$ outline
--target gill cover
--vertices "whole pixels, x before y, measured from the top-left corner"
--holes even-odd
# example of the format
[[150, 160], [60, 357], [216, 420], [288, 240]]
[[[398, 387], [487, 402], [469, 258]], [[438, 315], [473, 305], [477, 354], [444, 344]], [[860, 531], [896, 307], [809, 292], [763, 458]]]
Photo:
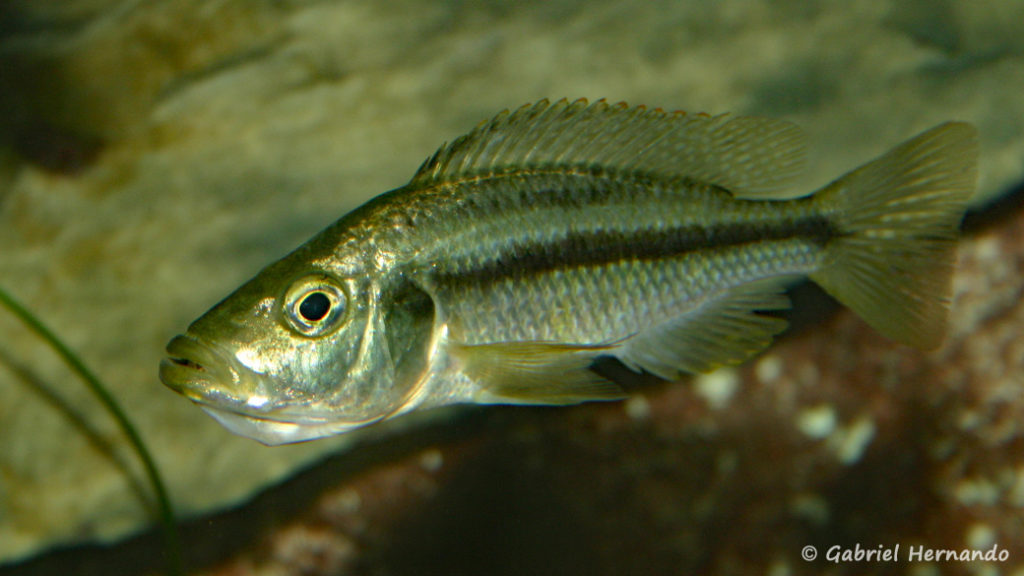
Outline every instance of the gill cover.
[[[397, 287], [384, 291], [372, 284], [363, 287], [364, 304], [358, 307], [358, 315], [335, 334], [324, 328], [325, 338], [318, 343], [318, 356], [328, 357], [348, 345], [357, 344], [353, 360], [346, 368], [329, 362], [293, 359], [302, 364], [318, 366], [319, 370], [335, 373], [333, 382], [324, 379], [325, 374], [310, 374], [309, 379], [321, 383], [311, 396], [320, 398], [312, 404], [283, 410], [295, 414], [289, 423], [278, 418], [274, 426], [265, 426], [258, 437], [251, 433], [245, 434], [270, 445], [301, 441], [332, 435], [366, 425], [404, 412], [421, 384], [427, 371], [434, 346], [435, 305], [430, 296], [411, 283], [402, 281]], [[284, 315], [289, 323], [304, 322], [313, 325], [307, 331], [316, 333], [318, 324], [337, 314], [346, 301], [339, 294], [331, 292], [331, 283], [309, 277], [294, 283], [282, 301]], [[330, 301], [329, 309], [308, 304], [310, 299], [322, 294]], [[320, 322], [309, 320], [322, 314]], [[361, 327], [361, 334], [353, 334]]]
[[[307, 393], [297, 395], [293, 406], [281, 406], [277, 422], [291, 422], [296, 428], [277, 426], [278, 436], [257, 438], [264, 443], [285, 443], [322, 437], [363, 426], [402, 412], [411, 397], [416, 392], [429, 363], [434, 315], [434, 304], [430, 297], [409, 283], [403, 283], [396, 289], [384, 291], [371, 282], [350, 291], [363, 297], [354, 300], [327, 277], [312, 275], [294, 282], [282, 300], [282, 318], [296, 334], [295, 338], [307, 338], [315, 342], [312, 347], [286, 361], [303, 368], [305, 384], [297, 382], [286, 388]], [[331, 330], [330, 322], [339, 322], [343, 325], [336, 333]], [[348, 306], [355, 310], [341, 310]]]

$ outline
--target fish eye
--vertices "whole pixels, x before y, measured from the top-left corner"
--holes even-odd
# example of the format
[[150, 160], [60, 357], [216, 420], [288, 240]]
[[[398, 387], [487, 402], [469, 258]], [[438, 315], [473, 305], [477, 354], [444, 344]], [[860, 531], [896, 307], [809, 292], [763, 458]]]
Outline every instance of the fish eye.
[[292, 284], [287, 291], [283, 300], [284, 315], [290, 327], [304, 336], [315, 337], [328, 333], [342, 324], [345, 317], [347, 295], [339, 282], [334, 278], [324, 275], [313, 275], [300, 279]]
[[306, 320], [310, 322], [317, 322], [324, 318], [330, 310], [332, 304], [329, 297], [321, 291], [308, 293], [301, 301], [298, 309], [300, 315]]

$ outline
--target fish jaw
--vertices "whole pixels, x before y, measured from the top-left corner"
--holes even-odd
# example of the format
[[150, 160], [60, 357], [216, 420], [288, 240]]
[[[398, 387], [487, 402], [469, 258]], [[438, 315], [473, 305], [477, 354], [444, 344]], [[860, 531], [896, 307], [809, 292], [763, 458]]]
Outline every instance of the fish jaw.
[[268, 446], [300, 442], [337, 434], [375, 422], [380, 418], [361, 421], [340, 420], [330, 417], [331, 410], [312, 410], [306, 405], [299, 413], [293, 413], [285, 403], [272, 401], [274, 384], [271, 378], [246, 368], [231, 355], [208, 345], [187, 333], [173, 338], [167, 347], [168, 357], [162, 360], [160, 367], [160, 378], [165, 385], [194, 402], [231, 432], [254, 439]]
[[301, 420], [289, 421], [264, 418], [248, 413], [238, 412], [203, 403], [197, 402], [204, 411], [232, 433], [253, 439], [267, 446], [272, 446], [303, 442], [343, 433], [370, 423], [366, 422], [357, 423], [325, 420], [321, 421]]

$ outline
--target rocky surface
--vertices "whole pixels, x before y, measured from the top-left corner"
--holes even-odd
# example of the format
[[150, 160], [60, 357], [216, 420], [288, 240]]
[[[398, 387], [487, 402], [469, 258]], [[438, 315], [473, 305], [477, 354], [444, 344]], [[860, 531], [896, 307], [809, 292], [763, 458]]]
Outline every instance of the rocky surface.
[[[433, 149], [499, 110], [547, 96], [588, 96], [694, 110], [752, 113], [788, 118], [806, 127], [812, 147], [807, 191], [940, 120], [974, 121], [982, 133], [981, 193], [988, 198], [1024, 179], [1023, 4], [1016, 2], [760, 2], [740, 0], [713, 3], [525, 2], [508, 5], [424, 2], [224, 1], [11, 0], [0, 9], [0, 282], [33, 309], [103, 377], [140, 425], [184, 514], [195, 515], [230, 506], [328, 453], [375, 441], [376, 433], [272, 450], [233, 436], [158, 383], [155, 370], [167, 340], [244, 279], [361, 201], [404, 182]], [[397, 573], [417, 562], [467, 571], [487, 565], [492, 573], [542, 564], [610, 573], [617, 567], [650, 566], [650, 572], [845, 573], [903, 571], [907, 566], [831, 566], [799, 560], [801, 546], [921, 544], [948, 547], [999, 545], [1012, 553], [1002, 572], [1021, 570], [1024, 463], [1021, 459], [1021, 235], [1019, 222], [1008, 216], [965, 241], [950, 343], [929, 356], [887, 343], [846, 312], [786, 340], [749, 367], [646, 390], [627, 404], [552, 410], [506, 410], [467, 437], [369, 468], [224, 570], [328, 574], [316, 564], [363, 573]], [[152, 523], [140, 475], [117, 430], [71, 374], [6, 314], [0, 318], [0, 563], [59, 544], [115, 539]], [[987, 567], [916, 565], [913, 573], [986, 573]], [[389, 507], [377, 486], [406, 495]], [[463, 541], [489, 553], [467, 556]]]

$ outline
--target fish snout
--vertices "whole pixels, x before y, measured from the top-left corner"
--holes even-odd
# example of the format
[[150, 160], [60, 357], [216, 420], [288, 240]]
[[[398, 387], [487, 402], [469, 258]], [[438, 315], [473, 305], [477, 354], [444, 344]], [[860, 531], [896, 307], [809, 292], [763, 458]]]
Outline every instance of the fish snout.
[[216, 387], [228, 384], [237, 379], [233, 377], [229, 362], [216, 351], [189, 335], [178, 335], [172, 339], [166, 347], [167, 357], [161, 361], [159, 375], [162, 382], [170, 388], [189, 397], [201, 395]]

